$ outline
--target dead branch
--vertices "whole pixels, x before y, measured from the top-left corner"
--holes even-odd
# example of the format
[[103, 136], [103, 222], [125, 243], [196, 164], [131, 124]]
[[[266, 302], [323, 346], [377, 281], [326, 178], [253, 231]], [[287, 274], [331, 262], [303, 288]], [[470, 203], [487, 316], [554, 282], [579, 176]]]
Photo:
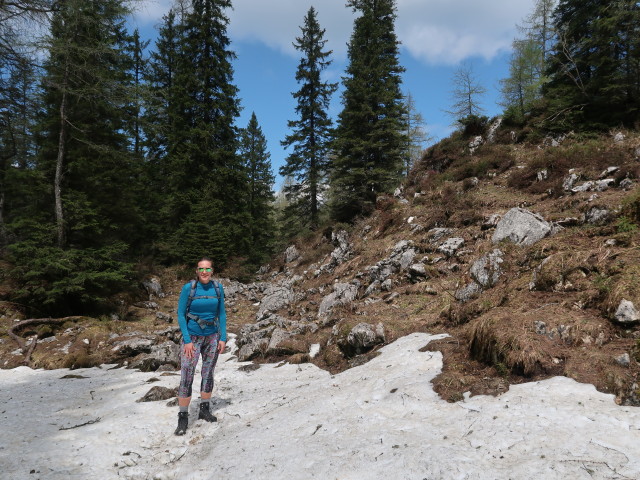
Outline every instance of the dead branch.
[[[68, 321], [80, 319], [84, 317], [71, 316], [57, 319], [49, 318], [30, 319], [24, 320], [14, 325], [8, 329], [7, 333], [18, 345], [24, 353], [27, 348], [26, 343], [24, 339], [16, 334], [17, 331], [24, 327], [29, 325], [46, 324], [54, 324], [52, 325], [62, 324]], [[25, 361], [27, 365], [29, 365], [31, 356], [36, 344], [38, 336], [36, 335], [33, 341], [29, 345], [28, 350], [25, 354]]]
[[101, 417], [97, 417], [96, 419], [87, 421], [87, 422], [80, 424], [68, 427], [60, 427], [59, 430], [68, 430], [81, 427], [84, 426], [97, 423], [101, 420]]
[[34, 350], [37, 343], [38, 338], [38, 334], [36, 334], [32, 339], [31, 344], [30, 342], [28, 350], [25, 355], [24, 362], [26, 366], [31, 367], [31, 356]]

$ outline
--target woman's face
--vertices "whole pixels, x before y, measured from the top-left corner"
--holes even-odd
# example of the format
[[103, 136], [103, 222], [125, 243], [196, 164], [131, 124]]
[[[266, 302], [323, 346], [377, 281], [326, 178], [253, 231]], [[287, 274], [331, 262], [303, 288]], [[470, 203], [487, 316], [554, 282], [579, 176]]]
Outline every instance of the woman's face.
[[196, 271], [199, 281], [204, 284], [208, 283], [211, 279], [213, 270], [212, 267], [212, 262], [208, 261], [203, 260], [203, 261], [198, 262], [197, 270]]

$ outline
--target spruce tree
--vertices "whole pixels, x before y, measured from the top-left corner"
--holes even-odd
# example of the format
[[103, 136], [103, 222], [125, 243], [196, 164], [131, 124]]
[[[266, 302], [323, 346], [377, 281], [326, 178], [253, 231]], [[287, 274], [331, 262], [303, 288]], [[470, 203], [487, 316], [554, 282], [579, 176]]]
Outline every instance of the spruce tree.
[[130, 272], [125, 253], [130, 244], [138, 240], [139, 217], [133, 193], [139, 188], [135, 181], [135, 170], [129, 148], [130, 142], [126, 134], [128, 97], [125, 47], [127, 36], [124, 26], [127, 11], [120, 0], [68, 0], [60, 5], [53, 15], [43, 80], [42, 117], [39, 123], [38, 154], [35, 168], [49, 184], [48, 189], [40, 191], [42, 213], [14, 222], [13, 233], [19, 238], [10, 247], [16, 267], [13, 274], [19, 278], [23, 287], [17, 294], [25, 301], [35, 295], [42, 309], [60, 312], [93, 308], [108, 295], [128, 283]]
[[[231, 62], [235, 55], [229, 48], [230, 42], [226, 32], [228, 20], [223, 11], [232, 6], [229, 0], [193, 0], [191, 11], [186, 13], [180, 25], [180, 41], [171, 97], [173, 113], [170, 118], [172, 130], [169, 134], [167, 157], [169, 194], [169, 231], [176, 232], [168, 238], [171, 258], [181, 261], [193, 262], [193, 252], [199, 250], [201, 255], [212, 251], [216, 264], [224, 263], [228, 256], [244, 254], [247, 250], [247, 228], [248, 222], [246, 173], [237, 152], [237, 130], [234, 123], [239, 113], [239, 103], [236, 86], [232, 83], [233, 71]], [[192, 228], [216, 232], [208, 237], [196, 240], [183, 234]], [[197, 207], [204, 202], [207, 208]]]
[[568, 128], [601, 129], [622, 125], [633, 126], [638, 119], [640, 103], [640, 51], [638, 40], [640, 21], [640, 9], [636, 1], [624, 0], [612, 2], [561, 0], [554, 14], [554, 24], [557, 35], [557, 42], [552, 52], [548, 73], [550, 80], [544, 91], [549, 107], [547, 127], [563, 130]]
[[275, 230], [273, 200], [274, 202], [273, 186], [275, 179], [271, 169], [270, 155], [267, 149], [266, 139], [258, 123], [257, 116], [253, 113], [246, 128], [242, 129], [240, 133], [240, 147], [239, 152], [247, 172], [249, 184], [247, 205], [250, 217], [249, 232], [249, 244], [248, 261], [251, 266], [257, 266], [264, 262], [272, 251]]
[[292, 95], [297, 100], [296, 113], [299, 119], [288, 122], [288, 126], [292, 131], [281, 144], [286, 148], [293, 146], [293, 151], [286, 159], [286, 164], [280, 168], [280, 175], [294, 177], [297, 182], [290, 187], [286, 187], [284, 193], [288, 196], [289, 204], [284, 215], [297, 217], [301, 228], [309, 227], [314, 230], [319, 225], [319, 205], [322, 185], [325, 181], [328, 158], [328, 147], [331, 136], [332, 122], [327, 112], [332, 95], [337, 88], [337, 84], [322, 81], [321, 73], [332, 64], [329, 58], [332, 52], [323, 50], [326, 43], [324, 39], [325, 30], [320, 28], [315, 9], [311, 7], [304, 19], [304, 25], [301, 29], [302, 35], [296, 38], [295, 48], [303, 54], [296, 73], [296, 79], [301, 88]]
[[400, 181], [403, 165], [403, 152], [406, 141], [404, 118], [405, 112], [401, 90], [401, 75], [404, 70], [398, 63], [398, 42], [394, 31], [395, 13], [395, 2], [391, 0], [349, 0], [348, 5], [361, 15], [355, 21], [348, 49], [349, 63], [343, 83], [345, 88], [342, 97], [343, 109], [340, 114], [333, 147], [334, 153], [331, 163], [330, 186], [331, 213], [334, 219], [342, 221], [352, 220], [355, 216], [373, 210], [378, 194], [391, 191]]

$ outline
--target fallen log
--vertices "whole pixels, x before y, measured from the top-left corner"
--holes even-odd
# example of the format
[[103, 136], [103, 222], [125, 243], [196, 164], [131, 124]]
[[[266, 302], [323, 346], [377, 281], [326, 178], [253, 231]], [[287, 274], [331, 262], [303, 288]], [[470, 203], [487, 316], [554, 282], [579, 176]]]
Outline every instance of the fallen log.
[[[55, 325], [62, 324], [68, 321], [77, 320], [83, 318], [78, 316], [72, 316], [55, 319], [49, 318], [27, 319], [19, 322], [8, 329], [8, 334], [18, 345], [24, 353], [27, 348], [26, 341], [15, 332], [26, 326], [42, 324], [50, 324]], [[28, 367], [30, 363], [30, 358], [37, 343], [38, 335], [36, 334], [33, 338], [25, 354], [25, 363]]]

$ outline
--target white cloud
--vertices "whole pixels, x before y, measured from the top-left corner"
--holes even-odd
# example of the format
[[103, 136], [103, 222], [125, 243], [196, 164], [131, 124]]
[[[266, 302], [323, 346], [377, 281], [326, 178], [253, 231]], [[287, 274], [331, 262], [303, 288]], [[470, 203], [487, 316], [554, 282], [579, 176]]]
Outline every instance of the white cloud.
[[[516, 34], [516, 26], [533, 8], [534, 0], [486, 0], [482, 3], [475, 0], [398, 0], [397, 7], [396, 33], [403, 46], [413, 56], [429, 64], [454, 64], [466, 58], [477, 56], [490, 60], [500, 53], [511, 48], [511, 43]], [[345, 6], [346, 0], [234, 0], [233, 10], [228, 12], [230, 21], [229, 34], [233, 41], [260, 42], [274, 49], [292, 56], [299, 56], [292, 45], [298, 35], [305, 15], [311, 5], [316, 9], [320, 26], [326, 30], [327, 48], [334, 51], [334, 56], [341, 59], [346, 56], [346, 46], [352, 31], [354, 14]], [[140, 21], [157, 22], [170, 6], [172, 0], [146, 0], [137, 16]]]

